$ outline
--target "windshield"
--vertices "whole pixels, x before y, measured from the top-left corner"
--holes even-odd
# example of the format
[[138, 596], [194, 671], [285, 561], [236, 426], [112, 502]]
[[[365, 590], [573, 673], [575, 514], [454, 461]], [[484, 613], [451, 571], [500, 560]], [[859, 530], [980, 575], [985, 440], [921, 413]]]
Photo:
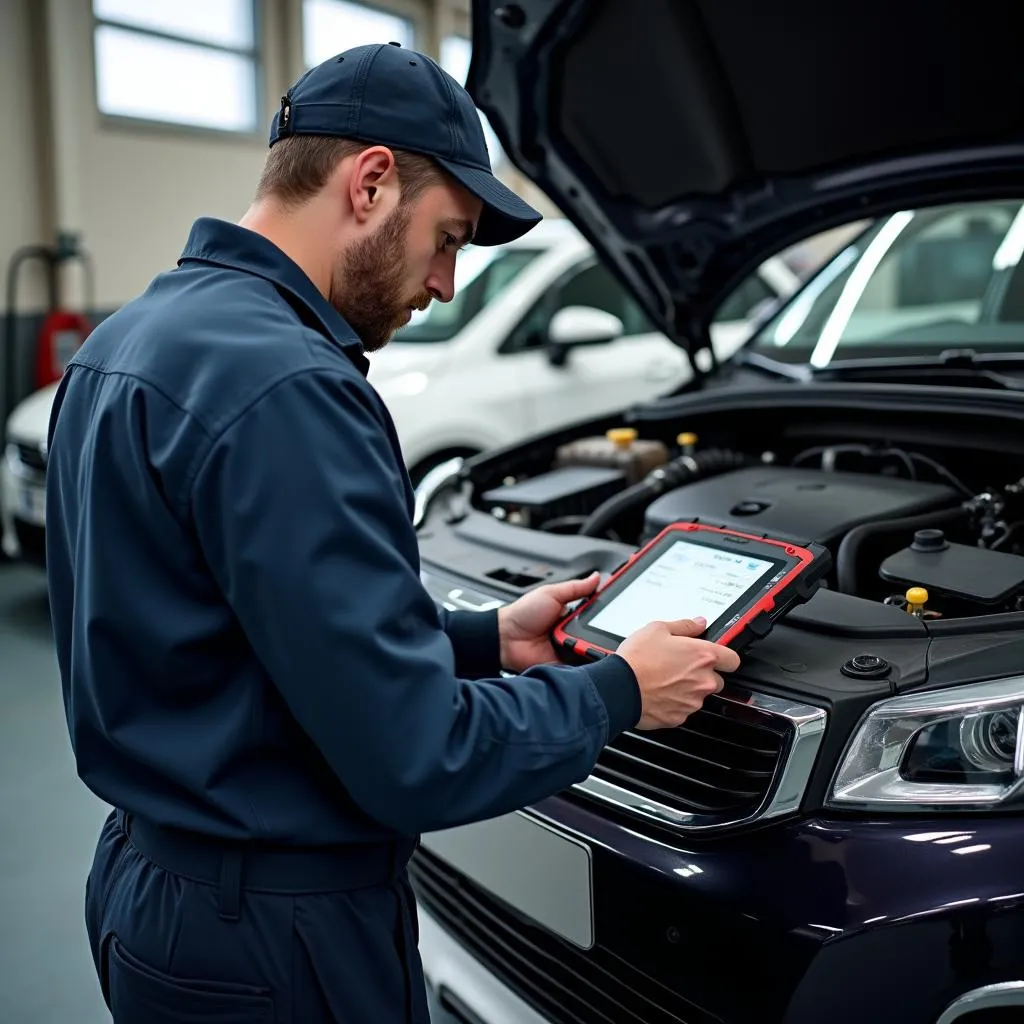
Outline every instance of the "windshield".
[[875, 222], [824, 266], [785, 307], [775, 314], [755, 335], [751, 347], [775, 360], [824, 367], [847, 359], [937, 355], [950, 349], [970, 348], [980, 352], [1024, 351], [1024, 214], [1021, 201], [992, 201], [903, 211]]
[[487, 247], [465, 249], [459, 256], [456, 262], [454, 298], [449, 303], [432, 302], [426, 311], [415, 311], [409, 323], [394, 335], [394, 342], [418, 343], [446, 341], [459, 332], [489, 303], [531, 262], [545, 250], [540, 249]]

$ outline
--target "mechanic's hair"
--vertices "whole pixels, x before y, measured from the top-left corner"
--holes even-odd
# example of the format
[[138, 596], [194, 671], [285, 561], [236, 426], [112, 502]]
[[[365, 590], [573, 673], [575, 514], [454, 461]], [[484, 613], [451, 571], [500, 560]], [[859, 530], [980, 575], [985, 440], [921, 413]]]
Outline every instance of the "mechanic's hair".
[[[352, 139], [306, 135], [297, 135], [280, 140], [269, 151], [255, 197], [257, 201], [273, 196], [288, 206], [299, 206], [317, 194], [342, 160], [370, 148], [370, 144]], [[428, 188], [444, 181], [444, 174], [440, 167], [428, 157], [392, 148], [400, 184], [402, 205], [415, 200]]]

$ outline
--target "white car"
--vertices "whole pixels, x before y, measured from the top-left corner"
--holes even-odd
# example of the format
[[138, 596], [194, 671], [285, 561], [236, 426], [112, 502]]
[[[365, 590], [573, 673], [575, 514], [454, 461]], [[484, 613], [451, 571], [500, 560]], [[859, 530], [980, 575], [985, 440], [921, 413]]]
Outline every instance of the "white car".
[[[686, 353], [652, 328], [642, 310], [596, 258], [590, 245], [568, 221], [550, 218], [516, 242], [493, 248], [470, 248], [458, 257], [455, 299], [418, 314], [387, 347], [371, 356], [370, 379], [390, 407], [414, 482], [450, 457], [470, 455], [669, 391], [686, 382], [691, 372]], [[42, 556], [45, 441], [55, 384], [28, 397], [14, 411], [7, 424], [7, 454], [0, 483], [5, 553], [39, 563]], [[796, 290], [800, 280], [782, 259], [772, 259], [730, 296], [711, 332], [719, 357], [731, 355], [751, 333], [753, 318]]]
[[[590, 245], [568, 221], [546, 220], [522, 238], [502, 247], [469, 249], [458, 257], [455, 298], [449, 304], [434, 303], [399, 332], [387, 347], [371, 356], [370, 379], [390, 407], [414, 482], [448, 457], [479, 452], [671, 390], [686, 382], [691, 373], [686, 354], [653, 329], [643, 311], [595, 256]], [[781, 259], [772, 259], [732, 296], [712, 329], [717, 354], [730, 355], [750, 335], [753, 316], [796, 291], [800, 279]], [[586, 353], [572, 350], [587, 345]]]

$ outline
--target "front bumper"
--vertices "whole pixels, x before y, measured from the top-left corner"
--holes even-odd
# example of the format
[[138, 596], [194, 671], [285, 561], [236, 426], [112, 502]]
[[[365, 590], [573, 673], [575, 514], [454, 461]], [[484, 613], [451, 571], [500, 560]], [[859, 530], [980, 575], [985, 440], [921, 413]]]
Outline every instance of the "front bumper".
[[[1019, 856], [1020, 824], [1012, 818], [856, 822], [818, 819], [776, 826], [741, 836], [688, 844], [668, 835], [642, 834], [631, 824], [617, 823], [575, 798], [556, 797], [535, 808], [549, 823], [586, 842], [592, 851], [595, 946], [586, 951], [547, 932], [430, 852], [421, 850], [413, 860], [414, 883], [428, 922], [420, 943], [427, 974], [486, 1024], [508, 1021], [726, 1024], [817, 1024], [822, 1021], [936, 1024], [948, 1006], [966, 991], [1024, 978], [1024, 863]], [[1019, 1012], [1024, 1020], [1024, 999], [1017, 990]]]

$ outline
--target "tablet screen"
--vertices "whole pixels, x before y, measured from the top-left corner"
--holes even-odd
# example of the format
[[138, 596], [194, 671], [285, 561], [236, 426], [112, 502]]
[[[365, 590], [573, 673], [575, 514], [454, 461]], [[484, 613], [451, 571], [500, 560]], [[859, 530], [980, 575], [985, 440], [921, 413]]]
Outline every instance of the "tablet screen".
[[589, 627], [623, 639], [654, 620], [670, 620], [703, 616], [709, 624], [714, 623], [767, 574], [777, 569], [777, 562], [680, 540], [669, 547], [587, 623]]

